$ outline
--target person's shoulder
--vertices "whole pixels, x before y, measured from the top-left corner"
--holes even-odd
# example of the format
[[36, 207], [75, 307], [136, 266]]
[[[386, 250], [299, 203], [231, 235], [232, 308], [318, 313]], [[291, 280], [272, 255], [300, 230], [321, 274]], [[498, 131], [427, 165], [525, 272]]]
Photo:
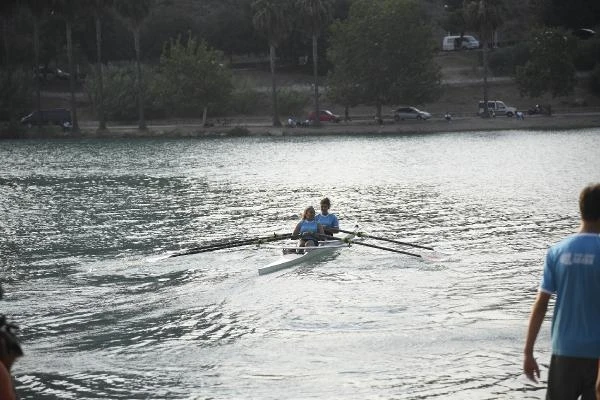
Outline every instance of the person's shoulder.
[[9, 373], [4, 364], [0, 361], [0, 399], [5, 400], [10, 400], [15, 399], [13, 388], [12, 379]]

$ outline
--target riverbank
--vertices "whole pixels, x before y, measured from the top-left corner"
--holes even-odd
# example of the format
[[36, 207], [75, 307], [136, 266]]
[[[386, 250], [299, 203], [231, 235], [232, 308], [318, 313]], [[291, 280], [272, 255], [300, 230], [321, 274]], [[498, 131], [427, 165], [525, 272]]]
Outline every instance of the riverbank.
[[[223, 125], [205, 127], [198, 121], [171, 121], [149, 122], [147, 130], [140, 130], [134, 125], [111, 126], [105, 131], [98, 131], [95, 124], [91, 122], [81, 126], [81, 138], [130, 138], [153, 137], [178, 138], [204, 137], [251, 136], [280, 136], [373, 135], [382, 134], [393, 135], [483, 131], [514, 130], [565, 130], [600, 127], [600, 112], [588, 113], [566, 113], [549, 116], [527, 116], [522, 120], [514, 118], [500, 117], [486, 119], [478, 117], [467, 117], [453, 118], [450, 122], [440, 118], [423, 121], [403, 121], [396, 123], [388, 121], [381, 125], [365, 120], [336, 123], [325, 123], [320, 127], [272, 127], [265, 121], [231, 121]], [[54, 128], [46, 129], [41, 133], [35, 128], [30, 128], [18, 136], [25, 139], [72, 138], [75, 136], [70, 132]]]

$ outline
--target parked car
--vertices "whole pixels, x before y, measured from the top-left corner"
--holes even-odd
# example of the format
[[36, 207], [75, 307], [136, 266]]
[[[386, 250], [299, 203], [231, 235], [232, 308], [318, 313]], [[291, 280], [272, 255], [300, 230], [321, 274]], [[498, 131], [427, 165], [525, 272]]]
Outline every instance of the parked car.
[[443, 39], [442, 50], [446, 51], [450, 51], [464, 49], [470, 50], [479, 48], [480, 44], [478, 40], [474, 37], [470, 35], [463, 35], [462, 37], [459, 35], [455, 35], [451, 36], [445, 36]]
[[396, 122], [407, 119], [427, 120], [427, 119], [431, 118], [431, 114], [428, 112], [420, 110], [414, 107], [401, 107], [394, 110], [394, 115], [393, 117]]
[[[337, 123], [341, 121], [341, 118], [337, 115], [328, 110], [320, 110], [320, 116], [319, 120], [323, 122], [324, 121], [329, 121]], [[315, 119], [315, 112], [313, 111], [309, 113], [308, 118], [309, 121], [314, 121]]]
[[70, 110], [62, 108], [58, 108], [56, 109], [50, 109], [38, 111], [34, 111], [21, 119], [21, 123], [30, 127], [34, 125], [46, 125], [51, 124], [60, 126], [66, 129], [71, 127], [72, 123]]
[[55, 78], [63, 80], [67, 80], [71, 77], [69, 73], [59, 68], [53, 68], [47, 67], [43, 65], [40, 65], [37, 70], [37, 75], [44, 80], [51, 80]]
[[[507, 117], [511, 117], [515, 115], [516, 111], [517, 111], [515, 107], [506, 106], [503, 101], [495, 100], [488, 100], [488, 107], [489, 111], [493, 116], [506, 115]], [[478, 115], [482, 115], [484, 111], [484, 101], [480, 101], [478, 108]]]

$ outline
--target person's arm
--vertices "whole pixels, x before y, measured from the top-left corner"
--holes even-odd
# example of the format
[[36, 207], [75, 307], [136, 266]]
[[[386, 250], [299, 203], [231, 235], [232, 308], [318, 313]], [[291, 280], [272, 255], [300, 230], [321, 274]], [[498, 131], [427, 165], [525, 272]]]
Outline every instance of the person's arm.
[[15, 400], [16, 398], [11, 377], [10, 374], [2, 362], [0, 362], [0, 399], [5, 400]]
[[548, 306], [551, 295], [548, 293], [540, 291], [537, 296], [530, 316], [529, 323], [524, 351], [523, 371], [528, 378], [536, 383], [540, 375], [539, 367], [535, 359], [533, 354], [535, 342], [544, 319]]
[[300, 232], [301, 223], [298, 223], [295, 228], [292, 234], [292, 238], [297, 238]]
[[334, 213], [333, 216], [332, 226], [328, 228], [329, 231], [331, 235], [336, 234], [334, 233], [339, 233], [339, 222], [336, 215]]
[[598, 372], [596, 384], [596, 399], [600, 399], [600, 359], [599, 361]]

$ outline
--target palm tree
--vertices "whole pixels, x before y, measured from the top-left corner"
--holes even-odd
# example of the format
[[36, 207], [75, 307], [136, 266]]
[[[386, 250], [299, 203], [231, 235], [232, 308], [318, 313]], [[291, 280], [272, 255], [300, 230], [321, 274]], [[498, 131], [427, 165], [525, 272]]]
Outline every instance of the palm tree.
[[142, 82], [141, 57], [140, 40], [140, 32], [144, 23], [149, 16], [153, 6], [154, 0], [116, 0], [115, 7], [118, 13], [125, 21], [133, 34], [136, 57], [136, 87], [138, 103], [139, 122], [137, 127], [141, 130], [147, 129], [144, 113], [144, 94]]
[[[40, 83], [41, 77], [38, 70], [40, 63], [40, 27], [41, 21], [47, 11], [48, 5], [46, 0], [27, 0], [26, 4], [32, 14], [33, 20], [33, 36], [35, 77], [36, 99], [36, 110], [39, 114], [41, 111], [41, 87]], [[41, 131], [41, 125], [38, 125], [38, 131]]]
[[297, 4], [304, 19], [304, 23], [311, 35], [312, 41], [312, 50], [314, 82], [314, 89], [315, 125], [320, 125], [319, 95], [318, 72], [318, 47], [317, 40], [322, 30], [331, 18], [332, 12], [332, 0], [297, 0]]
[[256, 29], [266, 34], [269, 45], [270, 63], [272, 86], [273, 126], [281, 126], [278, 113], [277, 96], [275, 68], [276, 48], [287, 36], [291, 29], [291, 19], [288, 17], [290, 9], [290, 5], [288, 1], [284, 0], [256, 0], [252, 3], [253, 17], [253, 24]]
[[494, 32], [502, 25], [501, 10], [501, 0], [464, 0], [463, 9], [466, 26], [479, 32], [481, 40], [483, 44], [483, 90], [484, 110], [483, 115], [489, 118], [489, 110], [487, 106], [488, 96], [488, 78], [489, 64], [488, 59], [489, 45], [493, 40]]
[[90, 5], [93, 11], [95, 21], [96, 37], [96, 53], [97, 57], [96, 68], [96, 72], [98, 85], [97, 92], [97, 109], [99, 122], [98, 131], [105, 131], [107, 128], [104, 106], [104, 90], [102, 66], [102, 17], [107, 10], [113, 5], [113, 0], [90, 0]]
[[[7, 74], [5, 83], [10, 85], [12, 81], [13, 67], [11, 60], [9, 38], [9, 31], [11, 31], [12, 25], [12, 21], [16, 8], [18, 4], [18, 0], [4, 0], [0, 5], [0, 20], [2, 21], [3, 43], [5, 57], [4, 57], [6, 72]], [[15, 126], [15, 118], [13, 111], [12, 101], [9, 97], [8, 102], [9, 126]]]
[[76, 102], [75, 95], [75, 85], [77, 77], [75, 69], [73, 54], [72, 31], [72, 27], [81, 5], [77, 0], [52, 0], [52, 12], [60, 14], [63, 18], [65, 22], [66, 31], [67, 51], [69, 70], [70, 103], [72, 122], [72, 129], [73, 134], [78, 135], [80, 132], [78, 123]]

